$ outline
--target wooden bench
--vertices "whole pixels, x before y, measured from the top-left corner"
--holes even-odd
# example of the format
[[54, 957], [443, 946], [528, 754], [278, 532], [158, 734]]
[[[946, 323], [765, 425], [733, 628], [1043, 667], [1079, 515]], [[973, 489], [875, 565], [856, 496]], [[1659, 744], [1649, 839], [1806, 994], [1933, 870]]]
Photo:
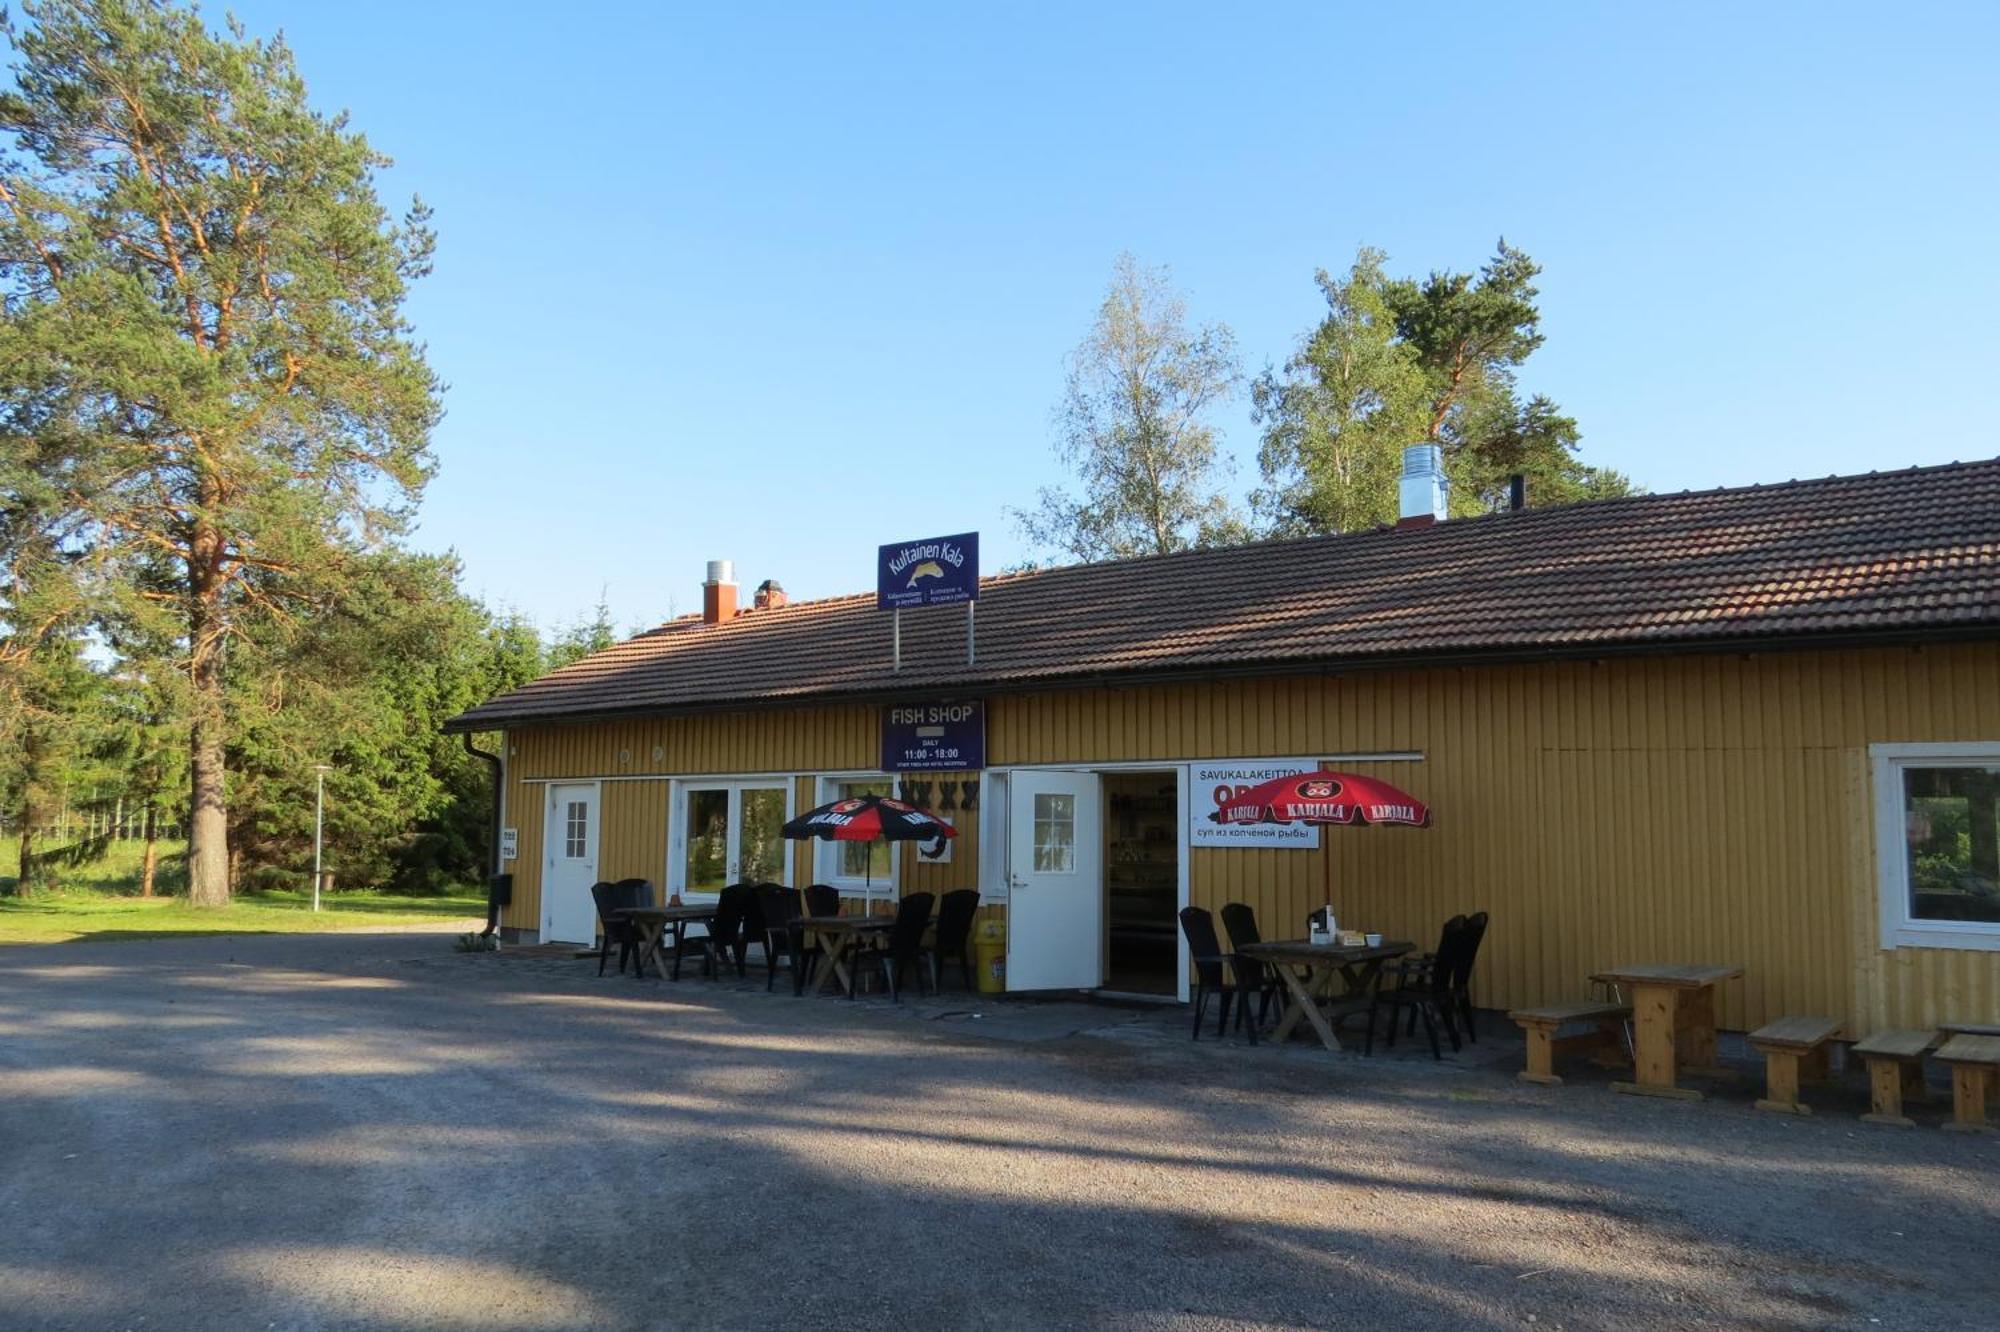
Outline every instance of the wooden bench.
[[1809, 1079], [1824, 1080], [1826, 1073], [1827, 1044], [1842, 1027], [1839, 1019], [1820, 1017], [1783, 1017], [1748, 1034], [1749, 1045], [1766, 1057], [1766, 1096], [1755, 1103], [1759, 1110], [1804, 1115], [1812, 1111], [1798, 1099], [1802, 1068]]
[[[1527, 1043], [1526, 1068], [1517, 1075], [1521, 1080], [1547, 1085], [1559, 1085], [1563, 1079], [1552, 1071], [1555, 1056], [1588, 1049], [1599, 1050], [1620, 1044], [1622, 1024], [1631, 1017], [1632, 1010], [1629, 1004], [1594, 1001], [1580, 1001], [1537, 1008], [1511, 1011], [1508, 1016], [1525, 1031]], [[1564, 1025], [1593, 1022], [1595, 1031], [1557, 1040], [1555, 1033]]]
[[1929, 1094], [1923, 1080], [1923, 1058], [1940, 1040], [1938, 1033], [1930, 1029], [1908, 1029], [1875, 1033], [1852, 1046], [1852, 1053], [1866, 1060], [1871, 1088], [1871, 1110], [1860, 1118], [1867, 1122], [1912, 1127], [1915, 1122], [1902, 1113], [1905, 1095], [1928, 1102]]
[[1962, 1034], [1980, 1036], [2000, 1037], [2000, 1025], [1972, 1023], [1942, 1023], [1939, 1030], [1947, 1036]]
[[1951, 1066], [1953, 1075], [1953, 1120], [1945, 1125], [1945, 1129], [1965, 1132], [1990, 1131], [1997, 1127], [1987, 1117], [1988, 1092], [2000, 1083], [2000, 1035], [1954, 1034], [1936, 1051], [1936, 1059]]

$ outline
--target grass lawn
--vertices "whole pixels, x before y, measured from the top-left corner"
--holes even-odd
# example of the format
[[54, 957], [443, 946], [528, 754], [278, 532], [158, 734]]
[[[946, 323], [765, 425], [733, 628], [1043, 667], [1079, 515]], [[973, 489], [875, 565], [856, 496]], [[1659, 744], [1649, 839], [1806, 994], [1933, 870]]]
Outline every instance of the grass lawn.
[[[485, 906], [483, 895], [401, 896], [370, 891], [343, 891], [324, 896], [322, 912], [312, 913], [310, 891], [294, 890], [239, 893], [228, 908], [196, 909], [177, 896], [137, 897], [140, 843], [117, 843], [103, 860], [89, 866], [62, 871], [63, 889], [26, 898], [0, 895], [0, 944], [61, 942], [76, 939], [154, 938], [173, 934], [230, 934], [300, 932], [419, 923], [478, 917], [483, 925]], [[180, 889], [185, 880], [180, 845], [162, 843], [158, 881], [160, 892]], [[12, 838], [0, 842], [0, 864], [15, 865]], [[12, 892], [12, 877], [0, 878], [0, 891]]]

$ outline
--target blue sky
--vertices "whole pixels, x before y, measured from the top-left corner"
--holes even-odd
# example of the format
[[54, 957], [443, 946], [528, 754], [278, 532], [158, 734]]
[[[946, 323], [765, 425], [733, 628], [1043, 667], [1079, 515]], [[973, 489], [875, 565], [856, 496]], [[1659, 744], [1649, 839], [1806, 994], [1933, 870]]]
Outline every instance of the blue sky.
[[[1195, 315], [1232, 325], [1251, 371], [1283, 359], [1321, 311], [1313, 270], [1343, 267], [1363, 241], [1390, 251], [1392, 272], [1476, 267], [1501, 234], [1542, 261], [1546, 343], [1523, 377], [1580, 419], [1586, 456], [1662, 491], [1992, 456], [2000, 321], [2000, 103], [1993, 76], [2000, 6], [1393, 6], [653, 7], [254, 2], [235, 8], [254, 32], [285, 29], [319, 105], [343, 108], [398, 165], [383, 182], [392, 201], [418, 190], [437, 208], [440, 259], [410, 309], [451, 392], [416, 544], [459, 551], [471, 590], [551, 626], [578, 618], [604, 593], [621, 629], [698, 607], [703, 561], [731, 557], [746, 588], [774, 576], [800, 597], [867, 589], [877, 543], [979, 529], [989, 570], [1026, 554], [1004, 511], [1058, 478], [1049, 426], [1067, 352], [1082, 336], [1120, 250], [1171, 268]], [[1247, 397], [1219, 415], [1242, 492], [1257, 479]]]

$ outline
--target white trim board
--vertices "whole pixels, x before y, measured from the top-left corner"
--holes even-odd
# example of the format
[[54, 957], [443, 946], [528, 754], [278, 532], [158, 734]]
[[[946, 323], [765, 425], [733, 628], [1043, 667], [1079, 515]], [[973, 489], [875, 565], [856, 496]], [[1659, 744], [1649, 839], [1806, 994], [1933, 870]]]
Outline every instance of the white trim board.
[[1239, 762], [1282, 764], [1308, 764], [1350, 762], [1421, 762], [1426, 759], [1424, 751], [1386, 751], [1365, 753], [1344, 753], [1301, 756], [1276, 756], [1223, 754], [1138, 760], [989, 764], [988, 771], [1077, 771], [1084, 772], [1163, 771], [1200, 764]]
[[[1228, 754], [1136, 760], [990, 764], [985, 768], [964, 770], [978, 773], [1015, 770], [1124, 771], [1165, 770], [1194, 764], [1238, 761], [1249, 762], [1310, 764], [1350, 762], [1424, 762], [1424, 750], [1277, 756]], [[797, 779], [805, 777], [865, 777], [883, 774], [866, 769], [833, 769], [802, 772], [743, 772], [663, 773], [522, 777], [517, 779], [523, 785], [599, 781], [713, 781]], [[893, 779], [909, 774], [890, 773]]]
[[709, 773], [687, 774], [677, 773], [534, 777], [519, 778], [520, 784], [561, 784], [592, 781], [728, 781], [749, 780], [760, 781], [793, 780], [809, 774], [776, 772], [750, 772], [746, 773]]

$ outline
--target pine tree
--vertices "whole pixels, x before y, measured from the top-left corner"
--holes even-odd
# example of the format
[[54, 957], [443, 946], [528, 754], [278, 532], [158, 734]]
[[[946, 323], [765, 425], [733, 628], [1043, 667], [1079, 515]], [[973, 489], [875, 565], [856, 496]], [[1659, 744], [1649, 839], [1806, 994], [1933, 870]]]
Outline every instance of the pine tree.
[[98, 580], [173, 621], [174, 663], [184, 674], [190, 798], [190, 900], [221, 905], [230, 894], [225, 786], [231, 651], [247, 633], [368, 574], [357, 553], [397, 531], [427, 478], [438, 387], [400, 312], [409, 281], [427, 271], [433, 240], [421, 203], [394, 227], [374, 193], [374, 174], [386, 161], [340, 117], [316, 112], [285, 44], [211, 32], [195, 12], [157, 0], [29, 0], [27, 27], [7, 32], [16, 54], [15, 89], [0, 96], [0, 282], [13, 294], [0, 317], [0, 399], [18, 404], [5, 418], [5, 452], [60, 478], [65, 550], [87, 554]]

